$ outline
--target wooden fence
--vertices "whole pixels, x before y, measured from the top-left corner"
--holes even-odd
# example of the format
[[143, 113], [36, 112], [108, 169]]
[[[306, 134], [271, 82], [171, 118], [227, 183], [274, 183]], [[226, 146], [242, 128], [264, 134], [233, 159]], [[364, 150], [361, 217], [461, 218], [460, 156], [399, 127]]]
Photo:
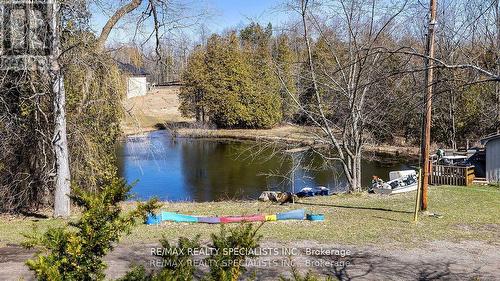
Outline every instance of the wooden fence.
[[467, 166], [469, 167], [461, 166], [433, 165], [432, 165], [431, 170], [432, 171], [429, 178], [429, 183], [433, 185], [449, 185], [468, 186], [472, 185], [475, 176], [474, 173], [474, 166]]

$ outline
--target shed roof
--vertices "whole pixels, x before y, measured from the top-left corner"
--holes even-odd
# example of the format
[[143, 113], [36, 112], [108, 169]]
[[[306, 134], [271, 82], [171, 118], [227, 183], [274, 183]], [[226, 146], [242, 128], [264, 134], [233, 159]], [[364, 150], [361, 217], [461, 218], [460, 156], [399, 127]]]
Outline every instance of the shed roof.
[[500, 139], [500, 133], [496, 133], [489, 135], [486, 137], [482, 139], [481, 140], [481, 144], [484, 145], [491, 140]]
[[140, 68], [128, 63], [124, 63], [119, 61], [117, 61], [118, 66], [120, 70], [129, 74], [133, 76], [144, 76], [148, 75], [148, 74], [144, 68]]

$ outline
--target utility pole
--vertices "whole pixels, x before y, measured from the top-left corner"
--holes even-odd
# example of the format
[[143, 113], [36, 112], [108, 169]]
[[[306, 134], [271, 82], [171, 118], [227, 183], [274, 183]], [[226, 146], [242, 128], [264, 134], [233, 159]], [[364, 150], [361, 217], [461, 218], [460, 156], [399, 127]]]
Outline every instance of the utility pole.
[[437, 0], [430, 0], [430, 8], [427, 39], [425, 65], [425, 74], [426, 78], [425, 85], [425, 111], [422, 146], [421, 152], [422, 154], [422, 177], [420, 209], [422, 211], [426, 211], [428, 203], [428, 189], [430, 169], [430, 137], [432, 114], [432, 105], [433, 83], [434, 47], [436, 18]]

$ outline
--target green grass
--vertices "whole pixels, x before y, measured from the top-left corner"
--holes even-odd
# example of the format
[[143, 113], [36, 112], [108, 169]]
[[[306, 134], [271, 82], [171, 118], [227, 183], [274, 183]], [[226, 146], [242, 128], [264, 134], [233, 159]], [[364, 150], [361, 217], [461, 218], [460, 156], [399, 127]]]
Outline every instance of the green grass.
[[[444, 240], [455, 242], [467, 240], [478, 240], [496, 244], [500, 239], [500, 190], [496, 187], [470, 187], [442, 186], [429, 189], [429, 212], [441, 214], [441, 218], [421, 215], [417, 223], [413, 222], [413, 214], [415, 199], [415, 192], [390, 196], [382, 196], [363, 194], [320, 197], [301, 199], [299, 203], [283, 206], [267, 203], [249, 201], [237, 202], [179, 203], [165, 203], [161, 210], [176, 211], [186, 214], [199, 215], [233, 215], [263, 213], [270, 214], [298, 208], [304, 208], [309, 211], [325, 214], [326, 220], [322, 222], [298, 221], [282, 221], [265, 223], [260, 230], [265, 239], [284, 242], [302, 240], [312, 240], [331, 243], [364, 245], [371, 244], [380, 244], [390, 246], [416, 247], [424, 242]], [[208, 239], [210, 233], [218, 231], [218, 225], [175, 223], [164, 223], [159, 226], [140, 225], [134, 229], [128, 237], [124, 238], [125, 242], [138, 243], [155, 242], [164, 235], [168, 238], [175, 239], [181, 236], [192, 237], [197, 234], [201, 234], [203, 239]], [[31, 232], [34, 224], [41, 231], [50, 226], [62, 225], [62, 220], [47, 219], [13, 218], [9, 220], [0, 218], [0, 244], [21, 242], [23, 238], [20, 233]], [[125, 208], [130, 208], [133, 204], [127, 203]]]

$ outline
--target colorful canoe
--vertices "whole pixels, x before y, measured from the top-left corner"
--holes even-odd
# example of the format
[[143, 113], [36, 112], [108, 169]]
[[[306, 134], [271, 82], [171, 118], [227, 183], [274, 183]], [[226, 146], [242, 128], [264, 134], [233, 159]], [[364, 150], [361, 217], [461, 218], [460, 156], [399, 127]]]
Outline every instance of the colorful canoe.
[[198, 222], [201, 223], [213, 224], [217, 224], [221, 223], [221, 218], [217, 217], [198, 217]]
[[305, 210], [303, 209], [297, 209], [299, 210], [294, 210], [282, 213], [279, 213], [275, 216], [277, 216], [277, 220], [303, 220], [305, 217]]
[[266, 221], [277, 221], [277, 217], [274, 213], [274, 215], [266, 215], [265, 218]]
[[161, 216], [162, 221], [185, 222], [195, 223], [198, 222], [198, 218], [193, 216], [181, 214], [170, 212], [163, 212], [162, 211]]
[[312, 221], [324, 221], [324, 215], [322, 214], [307, 214], [306, 219]]
[[198, 223], [216, 224], [223, 223], [235, 223], [248, 222], [292, 220], [302, 220], [306, 219], [313, 220], [318, 220], [318, 218], [310, 215], [306, 216], [306, 211], [303, 209], [299, 209], [286, 212], [269, 215], [260, 214], [254, 215], [233, 216], [213, 217], [199, 217], [169, 212], [163, 212], [159, 214], [153, 214], [148, 216], [145, 223], [149, 225], [155, 224], [159, 224], [163, 221], [177, 222]]
[[248, 222], [252, 222], [265, 221], [265, 215], [251, 215], [247, 216], [235, 216], [221, 217], [220, 219], [221, 223], [229, 223]]

